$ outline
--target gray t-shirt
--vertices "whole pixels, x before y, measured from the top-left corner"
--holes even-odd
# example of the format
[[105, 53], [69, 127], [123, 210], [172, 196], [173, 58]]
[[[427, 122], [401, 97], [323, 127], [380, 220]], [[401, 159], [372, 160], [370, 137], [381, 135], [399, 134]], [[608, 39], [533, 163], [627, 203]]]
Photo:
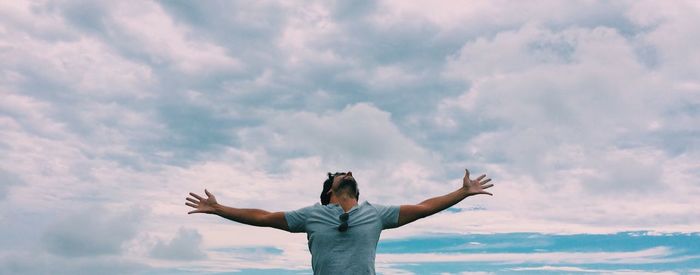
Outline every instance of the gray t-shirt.
[[312, 256], [312, 267], [315, 274], [375, 274], [374, 266], [377, 242], [383, 229], [394, 228], [398, 226], [399, 206], [391, 206], [375, 205], [365, 201], [349, 210], [348, 230], [344, 232], [339, 232], [338, 227], [341, 223], [339, 216], [345, 212], [339, 205], [335, 204], [322, 205], [318, 203], [295, 211], [285, 212], [285, 217], [291, 232], [307, 232], [308, 246]]

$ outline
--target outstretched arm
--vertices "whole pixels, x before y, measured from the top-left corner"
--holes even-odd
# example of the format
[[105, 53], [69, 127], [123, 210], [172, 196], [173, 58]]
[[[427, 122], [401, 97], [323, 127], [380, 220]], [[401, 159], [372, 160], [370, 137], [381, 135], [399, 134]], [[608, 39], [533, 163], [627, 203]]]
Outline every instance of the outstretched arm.
[[217, 202], [215, 196], [205, 189], [206, 199], [194, 193], [189, 193], [191, 197], [187, 197], [186, 205], [187, 205], [196, 209], [187, 213], [189, 214], [198, 213], [214, 214], [230, 220], [254, 226], [271, 227], [287, 231], [289, 231], [288, 225], [283, 212], [270, 212], [259, 209], [249, 209], [235, 208], [222, 205]]
[[483, 194], [492, 195], [491, 193], [484, 191], [484, 190], [493, 186], [493, 184], [486, 184], [492, 180], [484, 175], [482, 175], [474, 180], [469, 179], [470, 174], [467, 168], [465, 174], [463, 181], [463, 186], [457, 190], [445, 195], [432, 198], [415, 205], [400, 205], [398, 226], [402, 226], [424, 217], [432, 215], [450, 207], [461, 201], [467, 197], [474, 195]]

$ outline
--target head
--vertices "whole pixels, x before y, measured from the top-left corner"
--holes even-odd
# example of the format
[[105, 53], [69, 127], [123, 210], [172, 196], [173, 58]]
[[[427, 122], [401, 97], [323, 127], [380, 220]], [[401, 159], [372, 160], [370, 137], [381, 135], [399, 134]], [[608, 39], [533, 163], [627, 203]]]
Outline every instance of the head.
[[328, 173], [328, 179], [324, 182], [324, 186], [320, 197], [322, 205], [327, 205], [330, 201], [332, 196], [340, 197], [343, 196], [347, 196], [359, 200], [359, 189], [357, 184], [351, 172], [338, 172], [336, 173]]

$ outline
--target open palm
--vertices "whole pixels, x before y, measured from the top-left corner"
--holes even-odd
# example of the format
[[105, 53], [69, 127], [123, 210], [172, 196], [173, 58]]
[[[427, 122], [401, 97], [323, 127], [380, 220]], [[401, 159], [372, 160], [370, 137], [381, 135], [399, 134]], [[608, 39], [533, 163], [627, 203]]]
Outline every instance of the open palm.
[[484, 191], [484, 190], [489, 188], [493, 186], [493, 184], [488, 184], [491, 180], [490, 178], [486, 178], [486, 175], [484, 174], [475, 179], [474, 180], [470, 179], [470, 173], [468, 169], [465, 169], [465, 175], [463, 181], [463, 188], [465, 188], [470, 196], [473, 195], [482, 194], [493, 195], [492, 193]]
[[189, 193], [191, 197], [187, 197], [187, 201], [185, 204], [196, 209], [192, 211], [188, 212], [188, 214], [198, 213], [202, 213], [213, 214], [215, 210], [215, 208], [218, 204], [214, 195], [209, 192], [205, 189], [205, 193], [207, 197], [206, 199], [194, 193]]

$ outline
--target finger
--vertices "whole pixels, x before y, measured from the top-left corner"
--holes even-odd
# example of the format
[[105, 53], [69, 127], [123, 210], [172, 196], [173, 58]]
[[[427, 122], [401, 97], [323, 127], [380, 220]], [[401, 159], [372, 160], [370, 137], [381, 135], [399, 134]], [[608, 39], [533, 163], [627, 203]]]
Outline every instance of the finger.
[[469, 170], [467, 169], [465, 169], [465, 177], [468, 178], [469, 178], [470, 174]]
[[486, 189], [495, 186], [493, 184], [490, 184], [482, 186], [482, 189]]
[[197, 208], [197, 205], [192, 203], [186, 202], [185, 204], [188, 206], [195, 208]]
[[483, 174], [477, 178], [476, 181], [480, 181], [482, 179], [487, 175]]
[[195, 210], [188, 212], [188, 214], [200, 213], [204, 213], [200, 210]]
[[475, 193], [478, 194], [482, 194], [489, 195], [493, 196], [493, 194], [489, 192], [483, 191]]
[[186, 199], [191, 202], [196, 204], [197, 203], [201, 202], [194, 199], [189, 197], [188, 197]]
[[202, 200], [204, 200], [202, 197], [194, 193], [192, 193], [190, 192], [189, 194], [194, 197], [201, 201]]
[[482, 182], [481, 181], [481, 185], [483, 185], [491, 181], [491, 179], [489, 178], [487, 179]]
[[213, 195], [206, 189], [204, 190], [206, 195], [209, 197], [213, 197]]

